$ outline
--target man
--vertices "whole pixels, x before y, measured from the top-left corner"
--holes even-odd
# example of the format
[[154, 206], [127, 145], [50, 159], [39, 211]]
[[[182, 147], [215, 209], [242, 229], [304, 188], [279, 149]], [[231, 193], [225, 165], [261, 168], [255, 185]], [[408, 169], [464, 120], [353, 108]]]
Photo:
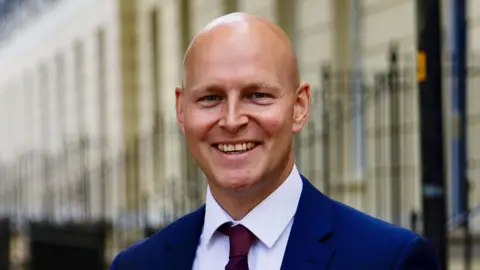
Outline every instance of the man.
[[310, 103], [310, 85], [300, 81], [296, 57], [289, 39], [281, 29], [265, 19], [242, 13], [233, 13], [214, 20], [195, 37], [186, 53], [184, 61], [184, 86], [176, 90], [176, 106], [178, 123], [185, 135], [192, 155], [208, 179], [206, 205], [173, 223], [153, 236], [129, 248], [118, 255], [111, 266], [112, 270], [140, 269], [205, 270], [225, 269], [229, 270], [276, 269], [289, 270], [328, 269], [332, 270], [373, 269], [438, 269], [433, 249], [426, 241], [412, 232], [378, 220], [326, 197], [301, 176], [295, 167], [292, 146], [292, 134], [299, 132], [307, 121]]

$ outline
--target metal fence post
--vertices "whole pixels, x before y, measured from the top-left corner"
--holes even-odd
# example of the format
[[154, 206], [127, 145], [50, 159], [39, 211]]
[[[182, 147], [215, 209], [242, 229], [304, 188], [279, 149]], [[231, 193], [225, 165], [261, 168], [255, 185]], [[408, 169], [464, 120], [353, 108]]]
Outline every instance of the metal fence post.
[[399, 107], [400, 99], [399, 78], [398, 55], [398, 48], [397, 44], [393, 44], [390, 46], [389, 57], [389, 63], [388, 80], [390, 95], [390, 163], [390, 175], [391, 215], [391, 222], [398, 225], [401, 225], [401, 207], [400, 194], [401, 190], [400, 163], [400, 135], [401, 127]]
[[322, 95], [322, 134], [322, 142], [323, 180], [323, 185], [324, 193], [329, 196], [331, 192], [330, 181], [330, 169], [331, 171], [330, 158], [330, 119], [329, 106], [331, 101], [330, 97], [331, 77], [331, 68], [328, 64], [321, 67], [321, 76], [322, 87], [321, 91]]
[[466, 270], [471, 269], [472, 261], [472, 237], [470, 229], [469, 183], [467, 161], [468, 157], [467, 134], [467, 114], [468, 110], [467, 105], [467, 84], [466, 79], [468, 59], [466, 55], [468, 48], [467, 44], [468, 34], [467, 9], [468, 1], [464, 0], [451, 0], [451, 39], [452, 80], [451, 99], [451, 121], [453, 133], [450, 144], [451, 154], [451, 175], [452, 179], [453, 215], [464, 215], [465, 217], [460, 224], [463, 229], [464, 237], [464, 265]]
[[[384, 185], [383, 181], [385, 176], [383, 172], [383, 168], [380, 163], [385, 159], [382, 147], [382, 140], [378, 140], [378, 137], [382, 136], [383, 127], [385, 114], [384, 109], [385, 106], [383, 102], [378, 102], [374, 108], [373, 131], [372, 135], [375, 139], [374, 144], [374, 168], [373, 173], [375, 181], [374, 185], [376, 190], [375, 195], [376, 199], [375, 210], [377, 216], [382, 216], [383, 212], [384, 206], [382, 201], [384, 192], [382, 189]], [[373, 93], [375, 101], [379, 101], [381, 97], [385, 94], [386, 82], [386, 74], [382, 73], [376, 73], [375, 78], [374, 93]]]
[[91, 207], [90, 202], [90, 178], [88, 168], [89, 162], [88, 164], [89, 156], [88, 158], [89, 152], [89, 141], [87, 137], [83, 137], [81, 141], [81, 167], [82, 165], [81, 174], [83, 184], [82, 189], [82, 194], [84, 205], [84, 213], [83, 219], [87, 221], [90, 216], [90, 211]]
[[133, 209], [135, 213], [136, 228], [139, 228], [142, 222], [141, 217], [140, 211], [144, 210], [140, 207], [141, 203], [140, 180], [140, 144], [141, 142], [139, 133], [133, 136], [133, 149], [132, 153], [133, 157], [131, 161], [132, 161], [132, 167], [133, 201]]
[[446, 218], [445, 160], [444, 155], [444, 127], [442, 85], [442, 45], [441, 30], [442, 26], [441, 15], [441, 5], [439, 0], [418, 0], [417, 5], [417, 20], [418, 50], [417, 59], [418, 63], [417, 75], [420, 112], [420, 141], [422, 174], [423, 224], [425, 237], [431, 241], [440, 259], [440, 269], [446, 269], [448, 264]]

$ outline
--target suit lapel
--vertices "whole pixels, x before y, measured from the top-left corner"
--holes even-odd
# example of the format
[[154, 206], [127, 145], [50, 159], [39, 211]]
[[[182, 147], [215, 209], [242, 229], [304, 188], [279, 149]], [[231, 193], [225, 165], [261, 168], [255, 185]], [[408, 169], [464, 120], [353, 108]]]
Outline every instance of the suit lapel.
[[[302, 175], [303, 185], [302, 193], [293, 224], [283, 260], [281, 270], [294, 270], [298, 269], [307, 270], [326, 270], [335, 252], [334, 248], [325, 243], [333, 233], [332, 226], [332, 213], [330, 200], [309, 183]], [[193, 263], [203, 226], [205, 214], [205, 205], [172, 225], [174, 226], [167, 240], [167, 250], [165, 256], [165, 269], [188, 270], [192, 269]]]
[[302, 193], [292, 227], [281, 268], [283, 270], [291, 270], [298, 269], [307, 270], [312, 269], [319, 270], [323, 270], [327, 269], [335, 250], [324, 242], [333, 234], [332, 227], [332, 213], [330, 200], [313, 186], [302, 175], [303, 185]]
[[165, 255], [166, 266], [165, 269], [187, 270], [191, 270], [193, 265], [199, 240], [203, 227], [205, 212], [205, 205], [194, 212], [180, 220], [172, 230], [167, 241], [167, 251]]

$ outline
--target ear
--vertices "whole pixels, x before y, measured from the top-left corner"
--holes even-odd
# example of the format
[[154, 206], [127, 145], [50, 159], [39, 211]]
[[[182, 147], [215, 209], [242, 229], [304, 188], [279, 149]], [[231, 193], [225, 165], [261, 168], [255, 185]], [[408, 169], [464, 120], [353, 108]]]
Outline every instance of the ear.
[[179, 87], [176, 87], [175, 91], [176, 101], [176, 117], [180, 128], [183, 133], [185, 133], [184, 122], [184, 101], [183, 103], [184, 96], [183, 89]]
[[310, 85], [305, 82], [300, 84], [299, 88], [296, 90], [295, 97], [294, 109], [293, 118], [292, 133], [298, 133], [303, 127], [308, 119], [311, 99], [310, 90]]

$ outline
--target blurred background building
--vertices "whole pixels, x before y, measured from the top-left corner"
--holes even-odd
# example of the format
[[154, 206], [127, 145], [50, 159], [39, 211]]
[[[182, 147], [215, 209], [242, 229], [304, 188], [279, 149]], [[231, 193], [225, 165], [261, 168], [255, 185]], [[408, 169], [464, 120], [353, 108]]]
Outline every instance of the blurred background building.
[[[302, 78], [311, 83], [313, 92], [313, 111], [308, 125], [295, 140], [297, 163], [302, 173], [326, 194], [367, 213], [421, 233], [422, 202], [418, 89], [417, 84], [417, 28], [416, 1], [411, 0], [60, 0], [1, 0], [0, 9], [0, 216], [6, 219], [0, 223], [0, 265], [8, 259], [12, 269], [26, 269], [57, 260], [57, 269], [62, 269], [61, 260], [75, 261], [72, 253], [85, 255], [78, 269], [97, 269], [91, 263], [96, 260], [105, 269], [118, 251], [201, 205], [204, 199], [205, 178], [189, 157], [175, 119], [175, 87], [180, 84], [183, 53], [195, 33], [213, 18], [233, 11], [244, 11], [266, 17], [278, 23], [291, 37], [298, 55]], [[476, 53], [480, 46], [480, 1], [469, 0], [468, 5], [469, 34], [468, 47], [468, 149], [469, 202], [472, 207], [480, 204], [480, 120], [480, 92], [475, 89], [480, 66]], [[463, 240], [449, 214], [449, 263], [452, 269], [464, 269], [461, 252]], [[471, 211], [470, 225], [474, 241], [474, 265], [480, 269], [480, 216]], [[444, 0], [444, 52], [448, 52], [449, 5]], [[451, 77], [446, 69], [444, 78], [445, 112], [448, 114]], [[449, 170], [451, 161], [447, 152], [446, 185], [451, 186]], [[445, 139], [454, 136], [452, 126], [445, 124]]]

